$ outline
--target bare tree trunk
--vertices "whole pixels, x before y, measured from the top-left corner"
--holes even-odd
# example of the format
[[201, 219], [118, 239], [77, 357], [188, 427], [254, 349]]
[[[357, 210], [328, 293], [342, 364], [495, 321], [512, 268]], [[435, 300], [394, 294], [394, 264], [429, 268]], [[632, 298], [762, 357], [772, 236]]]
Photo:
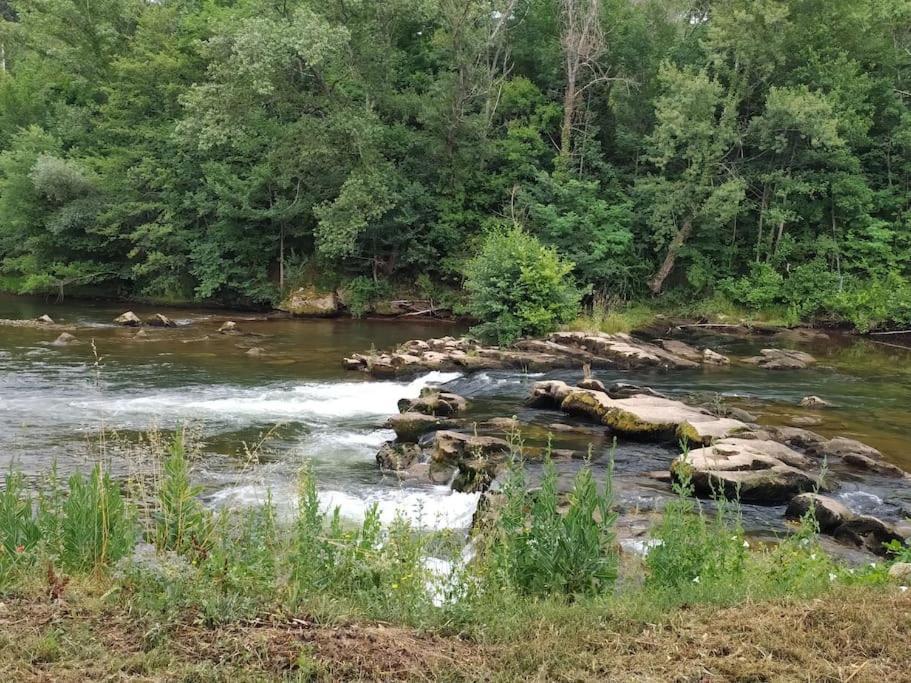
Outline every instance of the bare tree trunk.
[[598, 61], [605, 51], [605, 43], [601, 25], [600, 0], [560, 0], [562, 23], [561, 43], [563, 48], [566, 80], [563, 101], [563, 119], [561, 129], [560, 156], [567, 159], [572, 155], [572, 143], [573, 125], [582, 92], [592, 84], [604, 79]]
[[285, 269], [284, 267], [285, 259], [284, 255], [285, 251], [285, 235], [284, 224], [282, 224], [280, 230], [280, 243], [279, 268], [280, 292], [284, 293], [285, 289]]
[[671, 242], [664, 260], [660, 268], [649, 282], [648, 285], [653, 294], [657, 294], [661, 292], [665, 281], [673, 269], [675, 262], [680, 250], [688, 239], [692, 231], [692, 224], [690, 220], [686, 220]]

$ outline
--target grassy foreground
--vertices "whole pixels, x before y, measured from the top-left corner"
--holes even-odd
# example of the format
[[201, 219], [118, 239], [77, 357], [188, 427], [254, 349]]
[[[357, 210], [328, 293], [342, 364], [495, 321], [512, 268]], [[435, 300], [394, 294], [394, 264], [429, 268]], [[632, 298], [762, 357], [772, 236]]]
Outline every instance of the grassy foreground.
[[[581, 468], [569, 492], [560, 492], [555, 468], [547, 465], [539, 486], [530, 493], [519, 442], [500, 495], [485, 508], [466, 555], [463, 540], [446, 533], [421, 531], [403, 518], [383, 525], [375, 508], [356, 526], [321, 507], [313, 477], [304, 470], [294, 514], [280, 519], [271, 502], [247, 511], [215, 513], [200, 504], [181, 436], [163, 453], [148, 454], [158, 467], [124, 483], [114, 483], [101, 466], [61, 483], [52, 476], [32, 488], [14, 473], [7, 475], [0, 498], [0, 674], [14, 681], [150, 680], [203, 681], [316, 680], [785, 680], [856, 681], [900, 680], [911, 668], [911, 594], [888, 576], [888, 561], [848, 568], [825, 554], [810, 516], [776, 546], [753, 547], [740, 528], [736, 504], [719, 500], [714, 514], [704, 512], [683, 481], [650, 532], [652, 548], [645, 558], [619, 551], [609, 479], [599, 487], [588, 467]], [[909, 548], [895, 546], [892, 560], [909, 560]]]

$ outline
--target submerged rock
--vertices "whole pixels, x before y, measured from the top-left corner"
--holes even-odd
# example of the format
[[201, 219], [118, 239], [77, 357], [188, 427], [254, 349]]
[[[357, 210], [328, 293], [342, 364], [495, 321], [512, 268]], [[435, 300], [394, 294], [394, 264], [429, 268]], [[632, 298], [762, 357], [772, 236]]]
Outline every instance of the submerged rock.
[[804, 369], [816, 363], [816, 359], [811, 355], [801, 351], [781, 349], [762, 349], [759, 356], [752, 357], [744, 359], [745, 363], [751, 364], [766, 369], [777, 370]]
[[283, 301], [276, 307], [280, 310], [286, 311], [296, 316], [309, 317], [329, 317], [336, 316], [339, 312], [339, 298], [335, 291], [322, 292], [313, 287], [307, 287], [295, 290]]
[[672, 463], [671, 472], [677, 481], [690, 480], [698, 496], [710, 496], [719, 494], [745, 502], [767, 504], [789, 501], [797, 494], [818, 489], [822, 485], [817, 479], [803, 470], [811, 468], [811, 461], [799, 453], [775, 441], [728, 438], [682, 455]]
[[56, 323], [49, 315], [44, 314], [36, 318], [35, 322], [42, 324], [48, 324], [52, 325]]
[[119, 325], [133, 327], [141, 326], [142, 322], [141, 320], [133, 311], [127, 311], [114, 319], [114, 323]]
[[244, 354], [251, 357], [260, 357], [266, 354], [265, 348], [260, 347], [257, 346], [249, 348]]
[[831, 403], [815, 395], [805, 396], [800, 402], [799, 405], [804, 408], [819, 409], [831, 407]]
[[222, 334], [240, 334], [240, 330], [239, 330], [236, 322], [230, 320], [225, 322], [218, 328], [218, 332]]
[[66, 332], [62, 332], [51, 344], [51, 345], [60, 347], [73, 345], [81, 343], [75, 336]]

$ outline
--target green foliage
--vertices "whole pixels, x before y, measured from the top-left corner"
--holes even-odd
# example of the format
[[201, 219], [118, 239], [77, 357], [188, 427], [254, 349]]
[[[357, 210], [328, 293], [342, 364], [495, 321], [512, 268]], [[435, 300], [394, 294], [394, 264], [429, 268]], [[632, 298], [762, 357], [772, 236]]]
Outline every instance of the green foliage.
[[544, 597], [555, 595], [574, 596], [603, 594], [610, 591], [617, 576], [617, 558], [613, 528], [616, 516], [612, 510], [611, 475], [608, 471], [605, 490], [599, 491], [588, 463], [580, 469], [564, 501], [557, 488], [557, 474], [553, 463], [547, 459], [540, 485], [531, 492], [527, 491], [527, 474], [521, 461], [513, 464], [502, 492], [505, 499], [494, 530], [488, 540], [491, 569], [490, 579], [498, 586], [503, 585], [520, 594]]
[[202, 554], [208, 551], [211, 540], [211, 514], [203, 506], [198, 497], [202, 489], [197, 485], [192, 484], [190, 478], [190, 470], [186, 455], [183, 434], [178, 432], [171, 442], [168, 455], [163, 464], [162, 479], [157, 488], [157, 508], [155, 512], [154, 543], [160, 551], [175, 551], [185, 554], [197, 553]]
[[[577, 77], [570, 145], [561, 140], [569, 45], [560, 3], [529, 2], [519, 9], [473, 0], [460, 5], [438, 0], [395, 0], [391, 2], [165, 2], [50, 0], [19, 4], [2, 19], [4, 67], [0, 76], [0, 288], [53, 295], [86, 292], [269, 306], [280, 298], [294, 264], [303, 262], [336, 283], [364, 277], [412, 286], [421, 275], [449, 289], [461, 286], [466, 265], [494, 226], [513, 221], [572, 262], [579, 288], [633, 301], [665, 289], [677, 302], [723, 294], [746, 308], [780, 307], [790, 319], [850, 322], [863, 329], [905, 324], [904, 286], [911, 273], [911, 110], [911, 44], [908, 2], [845, 0], [832, 3], [730, 0], [706, 8], [668, 0], [602, 3], [599, 19], [606, 42]], [[485, 310], [484, 323], [501, 318], [503, 330], [484, 329], [493, 338], [511, 339], [528, 323]], [[530, 311], [531, 327], [551, 326], [554, 312]], [[899, 296], [879, 296], [900, 280]]]
[[522, 336], [544, 334], [573, 319], [578, 311], [580, 293], [570, 278], [573, 265], [563, 260], [555, 249], [545, 246], [518, 226], [495, 230], [487, 235], [478, 254], [467, 266], [465, 287], [469, 295], [469, 310], [482, 323], [472, 330], [482, 337], [508, 344]]

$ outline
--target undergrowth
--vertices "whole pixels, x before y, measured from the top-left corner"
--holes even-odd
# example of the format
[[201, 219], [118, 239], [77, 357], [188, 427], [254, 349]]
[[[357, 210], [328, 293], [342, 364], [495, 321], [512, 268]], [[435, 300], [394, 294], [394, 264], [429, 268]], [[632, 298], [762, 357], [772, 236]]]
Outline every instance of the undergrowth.
[[[706, 604], [726, 605], [791, 596], [814, 597], [840, 585], [880, 585], [888, 579], [886, 563], [854, 570], [838, 564], [820, 547], [812, 517], [805, 518], [798, 532], [773, 545], [752, 544], [742, 528], [738, 506], [720, 497], [707, 506], [695, 500], [686, 480], [678, 484], [676, 498], [667, 504], [651, 531], [650, 550], [642, 562], [620, 563], [609, 465], [602, 475], [586, 460], [571, 483], [562, 484], [549, 458], [535, 470], [516, 453], [482, 528], [465, 544], [450, 534], [421, 532], [404, 517], [382, 524], [377, 506], [370, 508], [361, 522], [354, 525], [320, 503], [315, 479], [307, 468], [302, 473], [293, 519], [280, 518], [272, 502], [239, 511], [214, 511], [200, 502], [181, 433], [172, 442], [148, 498], [138, 499], [97, 464], [88, 476], [74, 475], [64, 483], [53, 476], [39, 486], [28, 485], [20, 473], [7, 473], [0, 497], [0, 597], [46, 592], [60, 599], [70, 579], [94, 581], [105, 602], [126, 606], [134, 618], [147, 625], [146, 637], [152, 644], [189, 619], [209, 627], [268, 614], [305, 614], [323, 623], [367, 619], [468, 634], [480, 640], [516, 639], [539, 626], [544, 616], [564, 625], [598, 621], [611, 615], [643, 620], [655, 619], [681, 605]], [[908, 558], [908, 549], [895, 547], [898, 557]]]

